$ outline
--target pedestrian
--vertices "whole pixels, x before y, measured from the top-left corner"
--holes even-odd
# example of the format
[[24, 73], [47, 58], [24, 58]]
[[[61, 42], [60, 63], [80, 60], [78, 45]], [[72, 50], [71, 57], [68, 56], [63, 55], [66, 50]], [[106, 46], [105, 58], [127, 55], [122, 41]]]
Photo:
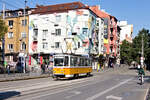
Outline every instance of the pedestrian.
[[100, 63], [98, 63], [97, 68], [97, 72], [101, 71], [100, 70]]
[[10, 65], [8, 63], [7, 68], [8, 76], [10, 73]]
[[44, 61], [41, 65], [42, 73], [43, 75], [45, 72], [45, 65]]
[[4, 73], [6, 73], [7, 65], [7, 61], [4, 61]]

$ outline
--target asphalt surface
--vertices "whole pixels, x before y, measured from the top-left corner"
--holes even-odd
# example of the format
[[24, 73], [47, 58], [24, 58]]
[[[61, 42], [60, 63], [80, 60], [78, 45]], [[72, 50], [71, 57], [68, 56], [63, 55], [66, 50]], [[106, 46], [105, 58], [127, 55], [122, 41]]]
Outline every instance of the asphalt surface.
[[126, 68], [122, 68], [120, 69], [111, 69], [104, 72], [97, 72], [93, 73], [93, 76], [89, 77], [81, 77], [78, 79], [74, 79], [66, 80], [66, 79], [55, 81], [51, 78], [44, 78], [28, 80], [15, 81], [7, 82], [0, 82], [0, 100], [51, 100], [145, 100], [148, 91], [149, 85], [149, 76], [147, 76], [143, 79], [145, 79], [145, 83], [142, 85], [139, 84], [139, 80], [137, 78], [137, 74], [135, 70], [129, 70]]

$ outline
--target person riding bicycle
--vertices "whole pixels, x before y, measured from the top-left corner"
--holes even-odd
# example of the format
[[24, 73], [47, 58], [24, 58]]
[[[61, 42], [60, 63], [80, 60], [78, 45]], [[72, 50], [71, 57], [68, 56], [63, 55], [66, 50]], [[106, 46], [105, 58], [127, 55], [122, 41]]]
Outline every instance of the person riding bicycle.
[[138, 66], [138, 75], [144, 75], [145, 76], [144, 68], [139, 65]]
[[144, 82], [144, 78], [145, 74], [144, 69], [142, 66], [138, 65], [138, 77], [140, 81], [141, 86]]

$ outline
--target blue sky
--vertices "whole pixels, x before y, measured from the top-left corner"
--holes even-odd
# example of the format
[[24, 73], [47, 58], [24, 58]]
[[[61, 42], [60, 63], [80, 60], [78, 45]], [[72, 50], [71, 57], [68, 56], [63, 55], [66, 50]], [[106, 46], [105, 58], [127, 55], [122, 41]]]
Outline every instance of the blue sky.
[[[128, 21], [128, 24], [133, 24], [134, 29], [133, 36], [136, 36], [139, 30], [141, 30], [143, 28], [149, 29], [150, 31], [150, 5], [150, 0], [27, 0], [27, 6], [31, 7], [35, 7], [36, 4], [43, 5], [47, 5], [63, 3], [78, 1], [79, 1], [85, 4], [92, 5], [100, 5], [101, 7], [101, 9], [105, 9], [105, 11], [116, 17], [119, 20], [124, 20]], [[24, 6], [24, 0], [4, 0], [0, 0], [0, 10], [2, 10], [2, 1], [4, 1], [6, 4], [6, 8], [9, 9], [14, 9], [23, 8]]]

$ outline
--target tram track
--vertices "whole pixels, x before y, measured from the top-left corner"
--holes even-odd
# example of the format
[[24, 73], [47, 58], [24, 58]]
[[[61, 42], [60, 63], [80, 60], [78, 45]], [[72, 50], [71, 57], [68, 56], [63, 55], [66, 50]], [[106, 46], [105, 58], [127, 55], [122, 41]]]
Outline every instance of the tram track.
[[[53, 86], [43, 87], [45, 88], [34, 89], [26, 91], [22, 91], [21, 94], [13, 97], [11, 98], [14, 99], [19, 100], [24, 98], [25, 97], [29, 96], [31, 98], [34, 96], [42, 95], [40, 94], [42, 93], [50, 95], [65, 91], [73, 89], [82, 87], [95, 84], [101, 82], [103, 82], [103, 81], [111, 79], [113, 77], [108, 77], [104, 79], [102, 79], [101, 78], [103, 77], [101, 76], [97, 76], [99, 77], [94, 76], [93, 78], [92, 76], [90, 80], [86, 78], [84, 79], [85, 78], [81, 79], [78, 79], [66, 81], [65, 82], [63, 81], [65, 83], [55, 85]], [[102, 81], [99, 81], [100, 78], [101, 80]], [[97, 81], [95, 79], [96, 77]]]

